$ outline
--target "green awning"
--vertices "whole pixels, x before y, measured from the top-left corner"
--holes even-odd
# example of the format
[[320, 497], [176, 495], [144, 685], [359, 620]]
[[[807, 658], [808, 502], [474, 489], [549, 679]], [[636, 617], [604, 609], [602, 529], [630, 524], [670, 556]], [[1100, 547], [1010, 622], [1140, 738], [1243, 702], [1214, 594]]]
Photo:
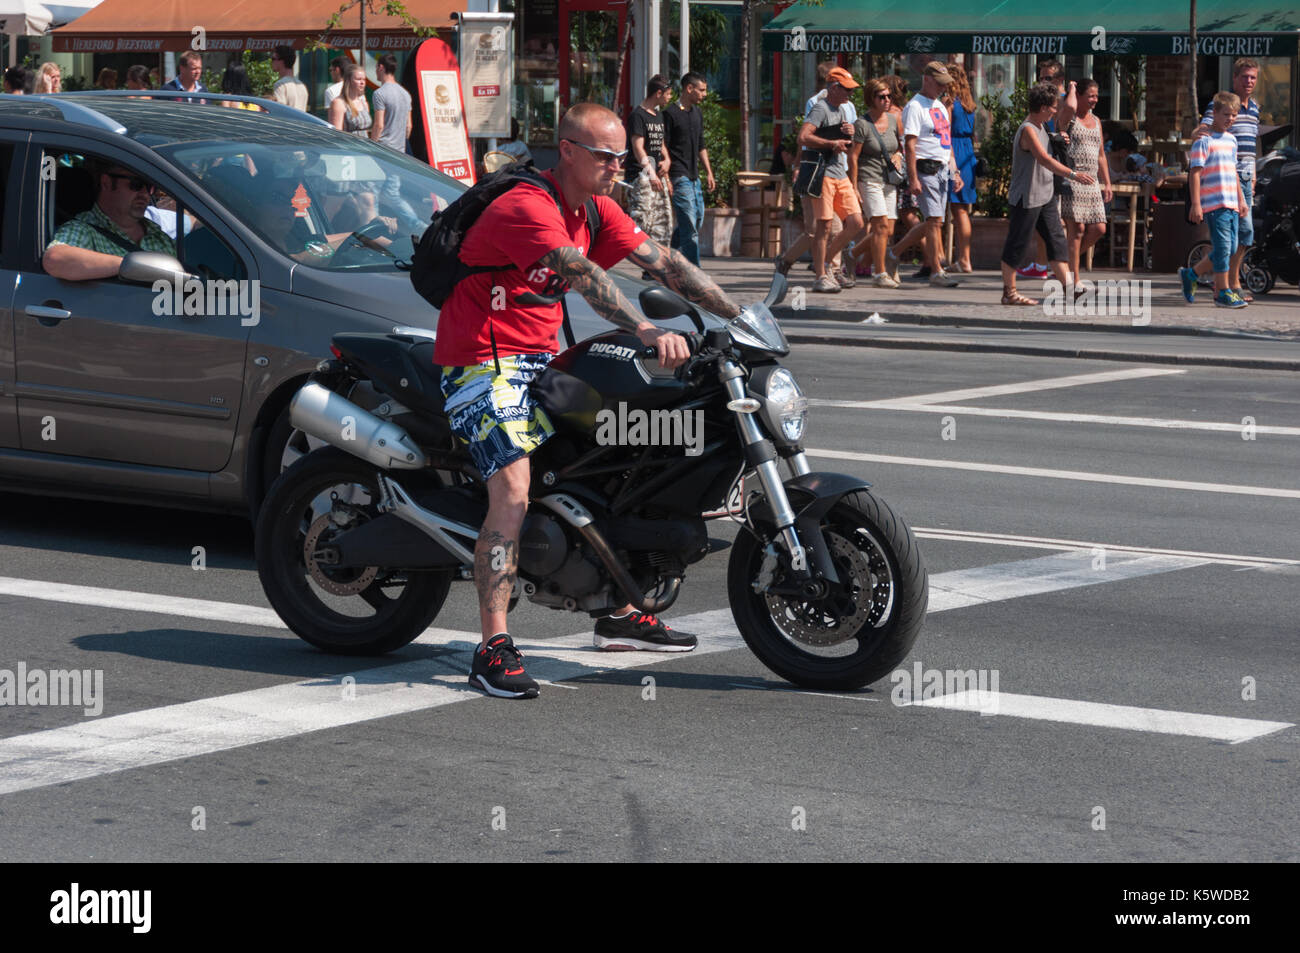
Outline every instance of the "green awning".
[[[795, 4], [763, 27], [763, 49], [770, 52], [803, 50], [821, 53], [967, 53], [1056, 55], [1100, 53], [1162, 55], [1188, 54], [1189, 3], [1185, 0], [1103, 0], [1070, 8], [1035, 0], [827, 0], [822, 7]], [[1198, 51], [1204, 55], [1268, 57], [1296, 55], [1300, 33], [1300, 8], [1266, 0], [1197, 0]]]

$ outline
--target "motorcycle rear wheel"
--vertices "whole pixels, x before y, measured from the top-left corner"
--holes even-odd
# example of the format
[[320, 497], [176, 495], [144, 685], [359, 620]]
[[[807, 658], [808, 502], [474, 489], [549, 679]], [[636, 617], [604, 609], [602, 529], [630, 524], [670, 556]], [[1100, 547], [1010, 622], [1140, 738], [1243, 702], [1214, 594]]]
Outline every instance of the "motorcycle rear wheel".
[[821, 525], [842, 583], [822, 601], [812, 603], [754, 592], [753, 585], [762, 567], [765, 552], [760, 540], [746, 529], [739, 532], [728, 567], [728, 589], [732, 611], [741, 635], [755, 655], [775, 673], [801, 687], [829, 690], [854, 690], [883, 678], [908, 655], [919, 634], [928, 601], [928, 575], [913, 533], [885, 502], [865, 490], [847, 494], [828, 512]]
[[256, 530], [255, 549], [259, 578], [271, 605], [296, 635], [326, 652], [343, 655], [380, 655], [404, 646], [421, 634], [438, 614], [449, 591], [451, 577], [448, 571], [396, 571], [383, 567], [338, 570], [311, 559], [307, 551], [309, 540], [313, 551], [340, 530], [332, 514], [336, 506], [344, 507], [355, 520], [368, 520], [378, 515], [375, 505], [379, 497], [376, 467], [330, 446], [308, 454], [279, 476], [262, 503]]

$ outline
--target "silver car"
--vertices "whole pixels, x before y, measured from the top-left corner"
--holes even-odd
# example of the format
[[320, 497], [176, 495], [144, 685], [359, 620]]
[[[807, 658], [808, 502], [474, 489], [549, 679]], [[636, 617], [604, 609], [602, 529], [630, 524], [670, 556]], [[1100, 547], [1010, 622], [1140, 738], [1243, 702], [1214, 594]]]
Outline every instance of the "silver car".
[[[135, 98], [124, 93], [0, 97], [0, 213], [3, 217], [0, 282], [8, 298], [0, 301], [0, 489], [252, 513], [279, 470], [309, 448], [288, 424], [287, 403], [341, 331], [387, 332], [398, 326], [434, 330], [438, 313], [414, 292], [403, 268], [431, 215], [465, 188], [420, 162], [264, 100], [262, 112], [174, 98]], [[42, 254], [59, 227], [94, 203], [95, 173], [116, 166], [132, 174], [131, 188], [153, 188], [148, 213], [174, 240], [176, 256], [140, 251], [126, 256], [120, 277], [87, 281], [59, 280], [42, 270]], [[579, 340], [610, 327], [571, 295], [575, 331]], [[621, 278], [633, 300], [641, 285]]]

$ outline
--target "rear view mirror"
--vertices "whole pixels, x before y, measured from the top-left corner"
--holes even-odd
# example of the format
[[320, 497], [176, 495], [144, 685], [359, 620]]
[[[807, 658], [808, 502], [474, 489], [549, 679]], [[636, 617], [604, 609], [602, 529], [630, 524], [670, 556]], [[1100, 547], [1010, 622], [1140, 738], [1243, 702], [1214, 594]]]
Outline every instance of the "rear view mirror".
[[698, 331], [704, 332], [704, 323], [693, 305], [676, 293], [660, 286], [652, 286], [643, 289], [639, 295], [639, 303], [646, 316], [653, 320], [662, 320], [683, 315], [689, 315]]
[[162, 280], [170, 284], [183, 283], [192, 276], [186, 273], [180, 262], [173, 256], [160, 252], [139, 251], [128, 253], [123, 259], [118, 276], [129, 282], [152, 285], [156, 281]]

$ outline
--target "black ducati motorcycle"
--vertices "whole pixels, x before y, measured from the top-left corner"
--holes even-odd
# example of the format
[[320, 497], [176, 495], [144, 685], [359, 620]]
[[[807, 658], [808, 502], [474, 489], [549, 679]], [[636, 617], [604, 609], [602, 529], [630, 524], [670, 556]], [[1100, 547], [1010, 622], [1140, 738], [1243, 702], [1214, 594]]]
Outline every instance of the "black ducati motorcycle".
[[[693, 355], [683, 367], [668, 371], [634, 335], [616, 330], [581, 342], [560, 353], [531, 386], [557, 433], [532, 454], [531, 502], [521, 533], [515, 598], [597, 617], [627, 602], [650, 614], [673, 605], [690, 565], [728, 544], [709, 537], [709, 521], [730, 519], [739, 524], [729, 557], [727, 593], [737, 628], [752, 651], [774, 672], [799, 686], [849, 691], [882, 678], [907, 656], [923, 623], [928, 597], [927, 574], [912, 530], [860, 478], [811, 470], [802, 447], [808, 404], [792, 374], [777, 362], [790, 348], [769, 307], [785, 292], [779, 275], [768, 298], [724, 324], [663, 287], [645, 288], [640, 306], [651, 321], [688, 314], [699, 333], [688, 335]], [[335, 335], [331, 353], [294, 398], [290, 416], [294, 427], [330, 445], [309, 453], [281, 475], [263, 503], [256, 529], [256, 556], [260, 580], [273, 607], [294, 633], [322, 650], [354, 656], [390, 652], [412, 641], [436, 618], [453, 582], [473, 579], [473, 547], [488, 505], [484, 482], [446, 421], [430, 331]]]

